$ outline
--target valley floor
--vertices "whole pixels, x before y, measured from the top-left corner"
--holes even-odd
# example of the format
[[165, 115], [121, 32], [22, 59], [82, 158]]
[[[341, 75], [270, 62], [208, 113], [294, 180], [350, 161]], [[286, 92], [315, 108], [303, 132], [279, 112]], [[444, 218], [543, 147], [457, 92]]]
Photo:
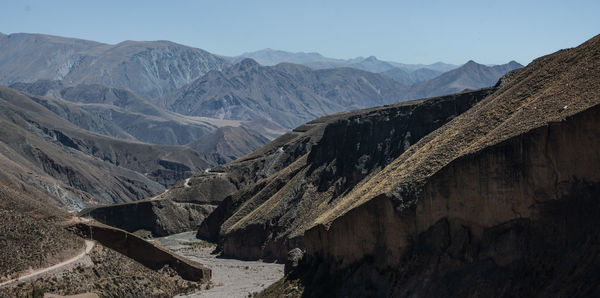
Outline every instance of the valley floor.
[[250, 294], [261, 291], [283, 277], [283, 264], [268, 263], [253, 261], [244, 261], [233, 259], [218, 258], [211, 253], [215, 248], [213, 244], [200, 240], [195, 238], [195, 232], [186, 232], [165, 237], [157, 238], [154, 240], [183, 257], [200, 263], [207, 267], [212, 269], [212, 288], [184, 297], [246, 297]]

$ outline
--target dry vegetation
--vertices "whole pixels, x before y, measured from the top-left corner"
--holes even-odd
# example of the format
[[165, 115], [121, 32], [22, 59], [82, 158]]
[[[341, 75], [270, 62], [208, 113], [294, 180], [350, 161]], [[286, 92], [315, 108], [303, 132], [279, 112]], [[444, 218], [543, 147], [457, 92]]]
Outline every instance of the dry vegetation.
[[200, 284], [183, 280], [170, 267], [165, 267], [157, 272], [149, 269], [109, 249], [97, 245], [90, 254], [92, 266], [79, 266], [55, 275], [46, 275], [31, 282], [23, 283], [6, 288], [0, 290], [0, 297], [8, 297], [27, 296], [40, 297], [45, 293], [50, 293], [64, 295], [70, 295], [89, 292], [95, 293], [102, 297], [171, 297], [177, 294], [189, 293], [200, 289]]
[[[425, 179], [441, 169], [453, 160], [474, 152], [553, 121], [559, 121], [600, 103], [599, 91], [600, 83], [600, 35], [574, 49], [564, 50], [535, 60], [525, 68], [514, 71], [502, 79], [502, 84], [499, 90], [441, 128], [422, 139], [369, 181], [338, 202], [336, 206], [323, 214], [317, 222], [327, 224], [339, 216], [381, 194], [401, 193], [404, 189], [413, 193]], [[404, 206], [410, 206], [415, 202], [404, 202]]]
[[0, 246], [1, 250], [0, 257], [0, 281], [12, 278], [26, 270], [45, 267], [59, 262], [70, 257], [83, 249], [84, 243], [82, 239], [65, 230], [56, 224], [69, 218], [68, 214], [29, 196], [5, 184], [0, 184]]

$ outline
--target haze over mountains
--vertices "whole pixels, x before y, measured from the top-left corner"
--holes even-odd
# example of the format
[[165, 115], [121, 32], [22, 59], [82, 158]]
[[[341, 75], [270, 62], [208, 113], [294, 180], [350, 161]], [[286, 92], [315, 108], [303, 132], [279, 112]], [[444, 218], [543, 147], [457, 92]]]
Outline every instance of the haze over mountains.
[[[255, 150], [289, 129], [322, 116], [344, 111], [391, 104], [417, 97], [424, 97], [493, 85], [504, 73], [521, 66], [515, 63], [490, 67], [470, 62], [449, 72], [439, 73], [455, 66], [440, 63], [433, 65], [407, 65], [377, 60], [373, 57], [344, 60], [325, 58], [317, 54], [292, 54], [278, 51], [258, 52], [253, 56], [274, 56], [268, 64], [285, 60], [305, 64], [281, 63], [271, 66], [262, 65], [251, 59], [238, 58], [237, 62], [197, 49], [165, 41], [145, 42], [126, 41], [113, 46], [91, 41], [36, 34], [0, 35], [0, 82], [25, 93], [19, 94], [9, 89], [3, 89], [5, 104], [2, 108], [8, 124], [5, 129], [7, 151], [3, 152], [12, 163], [5, 165], [6, 180], [24, 182], [37, 191], [48, 192], [48, 185], [59, 185], [51, 192], [59, 204], [77, 208], [97, 202], [124, 202], [150, 196], [197, 171], [233, 160]], [[15, 131], [19, 131], [40, 153], [22, 155], [16, 147]], [[24, 178], [16, 175], [16, 168], [25, 168], [42, 178]], [[95, 199], [104, 187], [114, 189]], [[98, 180], [100, 176], [124, 178]], [[336, 63], [336, 68], [324, 67], [327, 63]], [[15, 104], [16, 97], [21, 99], [20, 105]]]
[[424, 68], [442, 72], [448, 71], [458, 67], [458, 65], [454, 65], [441, 62], [434, 63], [429, 65], [419, 64], [405, 64], [396, 62], [382, 61], [373, 56], [366, 57], [359, 57], [345, 60], [325, 57], [318, 53], [307, 53], [301, 52], [293, 53], [284, 51], [269, 49], [264, 49], [258, 51], [241, 54], [240, 56], [236, 57], [234, 61], [240, 61], [246, 58], [251, 58], [263, 65], [270, 66], [285, 62], [305, 65], [315, 69], [345, 67], [349, 67], [361, 69], [373, 72], [382, 72], [395, 68], [399, 68], [409, 72]]
[[[335, 112], [392, 103], [409, 99], [450, 93], [466, 89], [475, 89], [495, 84], [502, 73], [521, 66], [515, 63], [494, 70], [482, 65], [461, 70], [463, 75], [442, 77], [429, 84], [424, 83], [458, 66], [441, 63], [429, 65], [413, 65], [382, 61], [373, 57], [344, 60], [327, 58], [315, 53], [289, 53], [281, 51], [265, 50], [228, 59], [197, 49], [165, 41], [145, 42], [126, 41], [113, 46], [91, 41], [36, 34], [10, 34], [0, 38], [0, 82], [37, 95], [45, 95], [78, 103], [91, 114], [115, 120], [114, 127], [95, 131], [113, 136], [132, 138], [146, 142], [181, 145], [196, 140], [200, 135], [219, 127], [209, 119], [187, 119], [177, 115], [198, 116], [230, 120], [258, 121], [252, 129], [270, 138], [282, 133], [281, 128], [292, 128], [304, 122]], [[143, 127], [159, 127], [167, 133], [149, 134]], [[267, 65], [261, 66], [244, 56], [255, 58]], [[308, 67], [279, 62], [302, 63]], [[268, 66], [275, 63], [284, 65]]]

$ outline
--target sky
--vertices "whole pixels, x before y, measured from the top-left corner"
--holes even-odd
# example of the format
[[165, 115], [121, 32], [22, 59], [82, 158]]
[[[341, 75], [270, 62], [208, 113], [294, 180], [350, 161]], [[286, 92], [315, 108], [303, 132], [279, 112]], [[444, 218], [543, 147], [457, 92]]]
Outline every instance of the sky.
[[471, 60], [486, 64], [499, 64], [514, 60], [525, 65], [535, 58], [565, 48], [573, 47], [600, 33], [600, 0], [542, 1], [514, 0], [492, 1], [434, 1], [424, 0], [370, 1], [288, 0], [267, 1], [257, 0], [233, 1], [149, 1], [106, 0], [100, 1], [27, 0], [15, 1], [0, 0], [0, 32], [5, 34], [23, 32], [75, 37], [113, 44], [126, 40], [167, 40], [203, 49], [216, 54], [231, 56], [266, 48], [297, 52], [317, 52], [329, 57], [346, 59], [361, 56], [365, 57], [375, 55], [378, 59], [406, 63], [431, 63], [439, 61], [458, 64]]

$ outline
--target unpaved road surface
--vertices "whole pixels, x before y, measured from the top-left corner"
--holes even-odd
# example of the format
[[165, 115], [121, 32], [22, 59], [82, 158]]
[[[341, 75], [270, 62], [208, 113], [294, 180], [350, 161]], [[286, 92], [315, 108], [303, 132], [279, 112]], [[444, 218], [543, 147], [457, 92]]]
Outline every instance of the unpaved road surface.
[[195, 238], [195, 232], [188, 232], [159, 238], [153, 240], [160, 243], [181, 256], [200, 263], [212, 269], [212, 276], [213, 288], [194, 294], [185, 297], [225, 297], [229, 298], [248, 297], [248, 294], [260, 291], [283, 277], [283, 265], [281, 264], [218, 258], [214, 255], [210, 255], [215, 247], [205, 242]]
[[62, 262], [49, 267], [38, 269], [31, 272], [27, 274], [14, 279], [8, 280], [4, 282], [0, 283], [0, 287], [3, 287], [12, 284], [12, 283], [25, 281], [46, 273], [55, 273], [67, 267], [70, 268], [69, 264], [70, 265], [74, 264], [81, 260], [85, 256], [94, 248], [95, 242], [93, 241], [85, 240], [85, 250], [79, 254], [69, 259]]

